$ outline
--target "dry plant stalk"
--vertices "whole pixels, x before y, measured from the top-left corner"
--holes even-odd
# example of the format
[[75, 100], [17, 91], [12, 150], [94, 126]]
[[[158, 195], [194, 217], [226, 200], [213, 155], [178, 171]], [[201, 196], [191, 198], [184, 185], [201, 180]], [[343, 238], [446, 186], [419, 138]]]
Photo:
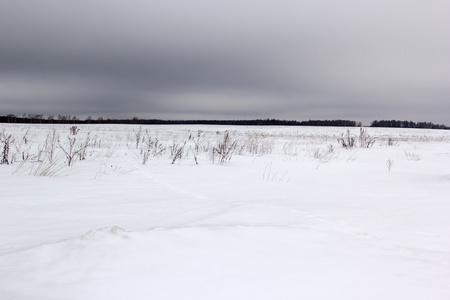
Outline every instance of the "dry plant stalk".
[[218, 143], [217, 147], [213, 147], [212, 154], [212, 161], [214, 162], [217, 155], [218, 159], [219, 164], [224, 164], [229, 161], [230, 161], [235, 150], [237, 146], [237, 141], [232, 141], [231, 139], [228, 131], [225, 131], [222, 141]]
[[14, 140], [11, 134], [7, 134], [3, 131], [0, 136], [1, 143], [3, 144], [3, 151], [2, 149], [0, 164], [6, 164], [8, 165], [13, 162], [12, 161], [10, 158], [10, 148], [11, 144]]
[[394, 163], [394, 161], [390, 159], [389, 158], [386, 162], [386, 166], [387, 166], [389, 172], [390, 172], [392, 167]]
[[350, 131], [349, 129], [344, 137], [344, 134], [341, 134], [341, 137], [337, 140], [340, 145], [344, 148], [349, 149], [353, 148], [355, 145], [355, 138], [351, 136]]

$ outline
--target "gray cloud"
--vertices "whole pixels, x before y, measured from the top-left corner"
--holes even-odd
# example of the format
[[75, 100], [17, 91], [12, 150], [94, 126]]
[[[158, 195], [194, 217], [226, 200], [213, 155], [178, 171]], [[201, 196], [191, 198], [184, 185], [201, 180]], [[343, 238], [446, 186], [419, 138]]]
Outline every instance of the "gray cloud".
[[74, 114], [84, 116], [163, 118], [243, 118], [272, 117], [284, 119], [348, 118], [367, 122], [374, 119], [394, 118], [429, 121], [450, 124], [450, 118], [443, 112], [450, 111], [448, 79], [450, 75], [450, 22], [445, 14], [450, 7], [447, 1], [321, 1], [285, 1], [281, 3], [266, 1], [200, 1], [175, 3], [168, 1], [113, 0], [85, 1], [44, 0], [34, 3], [18, 0], [4, 0], [0, 5], [0, 114], [15, 113]]

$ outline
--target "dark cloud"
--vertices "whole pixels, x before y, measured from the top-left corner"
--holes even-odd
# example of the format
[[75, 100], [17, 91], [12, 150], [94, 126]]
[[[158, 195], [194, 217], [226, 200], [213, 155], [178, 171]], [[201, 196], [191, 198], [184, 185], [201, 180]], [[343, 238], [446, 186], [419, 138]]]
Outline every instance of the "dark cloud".
[[279, 3], [264, 1], [201, 1], [174, 3], [169, 1], [113, 0], [85, 1], [43, 0], [35, 3], [19, 0], [4, 0], [0, 10], [0, 114], [13, 113], [73, 114], [84, 116], [170, 118], [241, 118], [272, 117], [284, 119], [348, 118], [367, 122], [374, 119], [395, 118], [430, 121], [450, 124], [450, 118], [442, 112], [450, 111], [450, 87], [447, 82], [450, 75], [450, 22], [446, 14], [450, 6], [446, 1], [330, 1], [286, 1]]

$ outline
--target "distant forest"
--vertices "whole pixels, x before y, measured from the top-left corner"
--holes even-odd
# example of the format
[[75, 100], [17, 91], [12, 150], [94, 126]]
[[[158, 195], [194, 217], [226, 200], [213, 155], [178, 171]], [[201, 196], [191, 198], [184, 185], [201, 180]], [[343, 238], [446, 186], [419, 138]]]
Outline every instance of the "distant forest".
[[[60, 115], [56, 116], [50, 115], [44, 118], [44, 115], [26, 114], [20, 116], [11, 114], [4, 116], [0, 116], [0, 123], [25, 123], [48, 124], [139, 124], [143, 125], [162, 124], [195, 124], [218, 125], [233, 125], [256, 126], [324, 126], [347, 127], [362, 127], [361, 122], [346, 120], [316, 120], [300, 121], [290, 120], [268, 119], [242, 120], [175, 120], [143, 119], [136, 118], [128, 119], [105, 119], [101, 117], [95, 118], [89, 117], [83, 120], [75, 116], [65, 115]], [[450, 129], [450, 127], [443, 125], [426, 122], [418, 122], [391, 120], [376, 120], [371, 123], [370, 127], [384, 127], [407, 128], [447, 129]]]
[[420, 122], [416, 123], [411, 121], [387, 120], [376, 120], [371, 123], [370, 127], [383, 127], [404, 128], [416, 128], [437, 129], [450, 129], [450, 127], [440, 124], [436, 124], [429, 122]]

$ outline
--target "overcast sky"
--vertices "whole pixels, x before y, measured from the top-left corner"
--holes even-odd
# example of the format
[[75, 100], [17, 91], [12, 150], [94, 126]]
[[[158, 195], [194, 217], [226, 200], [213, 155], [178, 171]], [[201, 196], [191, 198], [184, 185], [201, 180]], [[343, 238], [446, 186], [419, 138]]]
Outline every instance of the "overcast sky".
[[382, 0], [228, 1], [112, 0], [0, 0], [0, 115], [27, 113], [122, 118], [199, 119], [238, 119], [271, 118], [303, 120], [314, 119], [349, 119], [366, 123], [376, 119], [396, 119], [450, 124], [450, 0]]

